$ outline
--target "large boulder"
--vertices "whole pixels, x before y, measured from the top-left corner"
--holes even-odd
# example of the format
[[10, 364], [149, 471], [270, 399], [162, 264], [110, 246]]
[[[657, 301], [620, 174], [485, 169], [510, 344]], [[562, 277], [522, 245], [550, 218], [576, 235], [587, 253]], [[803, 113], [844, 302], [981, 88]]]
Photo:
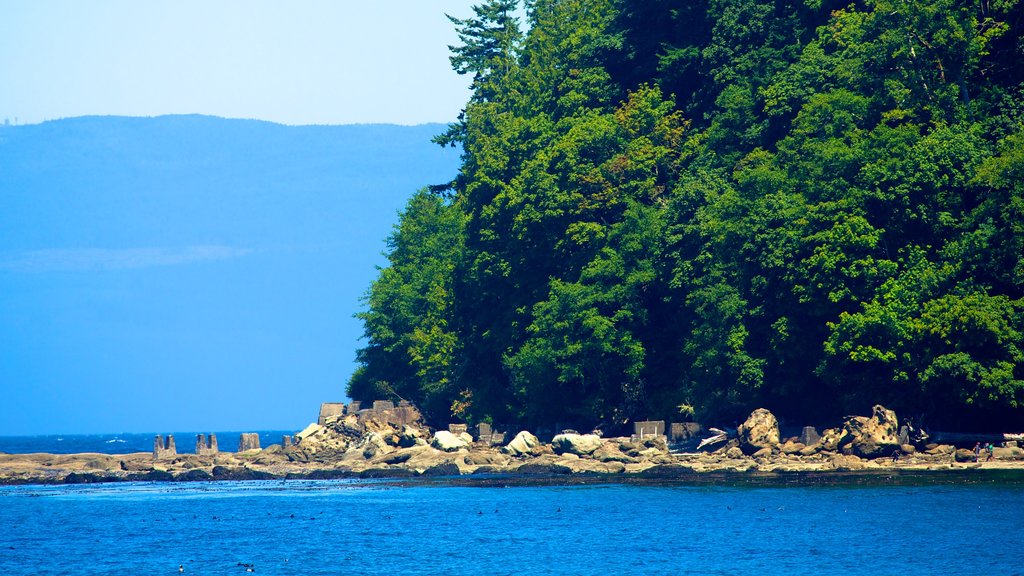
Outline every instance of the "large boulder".
[[780, 449], [783, 454], [790, 455], [797, 454], [807, 446], [799, 442], [788, 441], [782, 445]]
[[385, 455], [395, 450], [387, 443], [384, 437], [379, 434], [371, 431], [360, 439], [353, 448], [354, 451], [358, 451], [364, 459], [370, 459], [380, 455]]
[[994, 448], [993, 453], [993, 458], [1000, 460], [1024, 460], [1024, 450], [1016, 446], [1016, 442], [1014, 445], [1005, 447]]
[[541, 443], [537, 437], [527, 431], [522, 431], [517, 434], [513, 440], [506, 445], [503, 449], [505, 453], [515, 456], [535, 455], [541, 453]]
[[759, 451], [765, 448], [774, 449], [778, 447], [780, 442], [780, 435], [778, 421], [771, 412], [763, 408], [758, 408], [752, 412], [746, 421], [741, 424], [737, 430], [742, 451], [749, 455]]
[[343, 434], [339, 432], [336, 423], [332, 423], [331, 427], [322, 426], [317, 424], [311, 424], [295, 436], [297, 442], [285, 452], [289, 460], [301, 462], [335, 462], [341, 459], [352, 446], [360, 440], [360, 436], [356, 434]]
[[872, 410], [872, 415], [868, 417], [856, 416], [847, 418], [842, 427], [845, 433], [840, 445], [842, 451], [847, 454], [851, 454], [864, 458], [873, 458], [891, 455], [900, 446], [898, 421], [895, 412], [887, 409], [880, 405], [875, 405]]
[[974, 462], [978, 459], [971, 449], [961, 448], [963, 449], [956, 449], [954, 454], [954, 458], [956, 462]]
[[468, 447], [472, 442], [472, 437], [466, 433], [454, 434], [448, 431], [442, 430], [435, 433], [431, 441], [433, 447], [446, 452], [454, 452]]
[[561, 454], [568, 453], [578, 455], [590, 455], [601, 447], [602, 441], [600, 437], [594, 434], [587, 434], [583, 435], [570, 433], [563, 433], [555, 436], [552, 440], [552, 447], [556, 453]]
[[420, 473], [422, 476], [433, 477], [459, 476], [461, 472], [457, 464], [451, 461], [447, 461], [442, 463], [436, 464], [424, 470]]
[[426, 445], [426, 441], [423, 437], [423, 429], [407, 425], [403, 427], [400, 437], [399, 445], [404, 448], [406, 448], [418, 445]]
[[320, 425], [315, 423], [311, 423], [305, 428], [295, 436], [296, 441], [300, 442], [306, 438], [312, 436], [316, 435], [324, 431], [326, 429]]
[[601, 447], [591, 454], [591, 457], [603, 462], [611, 462], [634, 463], [637, 459], [625, 453], [622, 448], [623, 445], [614, 441], [604, 442]]
[[833, 452], [837, 451], [846, 438], [847, 434], [846, 429], [839, 427], [841, 428], [830, 428], [823, 431], [820, 442], [821, 449], [828, 452]]

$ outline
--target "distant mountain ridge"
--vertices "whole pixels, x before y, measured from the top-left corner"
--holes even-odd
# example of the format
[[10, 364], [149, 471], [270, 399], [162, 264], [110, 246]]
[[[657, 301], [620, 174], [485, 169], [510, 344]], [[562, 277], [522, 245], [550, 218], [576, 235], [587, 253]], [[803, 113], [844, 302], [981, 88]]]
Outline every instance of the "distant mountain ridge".
[[[58, 432], [172, 429], [289, 428], [307, 423], [320, 401], [342, 398], [362, 328], [352, 317], [382, 258], [385, 240], [408, 198], [424, 186], [450, 181], [457, 173], [459, 150], [441, 148], [430, 141], [444, 126], [340, 125], [289, 126], [265, 121], [183, 115], [151, 117], [87, 116], [27, 125], [0, 126], [0, 344], [0, 374], [13, 394], [0, 408], [0, 433], [45, 433], [55, 429], [32, 421], [33, 408], [73, 423], [77, 412], [132, 414], [104, 425], [61, 427]], [[139, 386], [165, 390], [163, 416], [137, 409]], [[244, 381], [248, 392], [236, 415], [215, 406], [239, 402], [233, 384]], [[117, 394], [127, 398], [121, 408], [104, 405]], [[76, 383], [76, 394], [66, 394], [67, 383]]]
[[[384, 222], [392, 222], [394, 213], [416, 189], [453, 178], [458, 155], [430, 143], [430, 138], [442, 129], [441, 125], [402, 126], [388, 125], [288, 126], [264, 121], [226, 119], [208, 116], [187, 115], [146, 118], [89, 116], [0, 129], [0, 197], [7, 215], [0, 215], [0, 222], [18, 228], [13, 221], [36, 211], [41, 196], [77, 210], [82, 217], [99, 217], [149, 237], [167, 234], [165, 241], [178, 241], [180, 234], [167, 229], [168, 216], [186, 216], [222, 240], [235, 240], [256, 233], [250, 226], [278, 226], [259, 215], [254, 222], [239, 213], [236, 202], [247, 208], [268, 208], [283, 197], [316, 203], [315, 197], [347, 191], [370, 192], [360, 198], [368, 210], [382, 209]], [[69, 230], [21, 230], [29, 235], [10, 234], [11, 227], [0, 248], [76, 245], [84, 239], [71, 237]], [[371, 219], [361, 231], [379, 237], [388, 232]], [[318, 226], [301, 231], [303, 236], [324, 231]], [[292, 214], [303, 219], [323, 213]], [[106, 210], [113, 203], [122, 203], [117, 211]], [[17, 194], [18, 190], [32, 191], [31, 197]], [[105, 238], [88, 238], [103, 243]]]

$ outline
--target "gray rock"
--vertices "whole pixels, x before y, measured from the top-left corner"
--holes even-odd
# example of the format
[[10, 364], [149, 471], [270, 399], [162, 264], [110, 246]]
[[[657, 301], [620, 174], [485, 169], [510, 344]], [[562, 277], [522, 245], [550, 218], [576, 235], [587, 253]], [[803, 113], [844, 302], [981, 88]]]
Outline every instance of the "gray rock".
[[822, 444], [820, 441], [814, 444], [806, 446], [798, 452], [802, 456], [809, 456], [818, 453], [822, 448]]
[[752, 454], [764, 448], [775, 448], [779, 446], [780, 438], [778, 421], [771, 412], [763, 408], [755, 409], [745, 422], [739, 426], [737, 431], [740, 442], [740, 447], [744, 453]]
[[821, 448], [822, 450], [831, 452], [839, 449], [839, 445], [844, 442], [846, 435], [845, 429], [841, 428], [831, 428], [823, 431], [821, 439]]
[[510, 471], [516, 474], [527, 475], [555, 475], [572, 474], [572, 468], [560, 464], [550, 463], [526, 463]]
[[431, 443], [433, 447], [446, 452], [454, 452], [458, 450], [467, 448], [472, 443], [472, 439], [468, 434], [464, 433], [457, 435], [450, 432], [441, 430], [435, 433]]
[[539, 453], [541, 444], [537, 437], [527, 431], [522, 431], [517, 434], [513, 440], [503, 448], [503, 451], [514, 456], [518, 456], [533, 455]]
[[794, 454], [798, 453], [806, 447], [805, 445], [799, 442], [788, 441], [781, 446], [781, 452], [788, 455]]
[[872, 416], [866, 417], [855, 416], [846, 419], [843, 428], [846, 433], [839, 445], [843, 452], [866, 458], [872, 458], [889, 455], [900, 446], [898, 434], [898, 423], [895, 412], [879, 405], [875, 405], [872, 411]]
[[1016, 447], [1002, 447], [993, 449], [993, 458], [999, 460], [1024, 460], [1024, 449]]
[[389, 465], [398, 465], [407, 462], [411, 457], [413, 455], [406, 451], [402, 451], [387, 456], [380, 461], [383, 463]]
[[602, 440], [597, 435], [589, 434], [583, 435], [571, 434], [558, 434], [551, 440], [552, 447], [556, 453], [561, 454], [590, 455], [602, 446]]
[[449, 461], [444, 463], [438, 464], [424, 470], [420, 475], [430, 477], [451, 476], [459, 476], [461, 473], [458, 467], [455, 463]]
[[322, 425], [316, 424], [311, 424], [294, 436], [299, 444], [307, 438], [318, 434], [324, 431], [325, 429]]
[[899, 428], [898, 437], [898, 442], [902, 445], [909, 445], [911, 442], [910, 438], [911, 436], [911, 432], [909, 426], [904, 425]]
[[418, 428], [406, 425], [402, 429], [399, 439], [399, 445], [404, 448], [412, 447], [420, 443], [425, 442], [421, 430]]
[[958, 462], [972, 462], [976, 461], [976, 457], [973, 451], [969, 449], [957, 449], [954, 455], [955, 460]]
[[389, 454], [393, 449], [385, 440], [381, 435], [371, 432], [364, 437], [358, 447], [362, 449], [362, 456], [366, 459], [370, 459], [378, 455]]
[[611, 462], [634, 463], [637, 459], [626, 454], [620, 449], [620, 445], [610, 442], [604, 444], [598, 449], [592, 453], [592, 457], [602, 462]]

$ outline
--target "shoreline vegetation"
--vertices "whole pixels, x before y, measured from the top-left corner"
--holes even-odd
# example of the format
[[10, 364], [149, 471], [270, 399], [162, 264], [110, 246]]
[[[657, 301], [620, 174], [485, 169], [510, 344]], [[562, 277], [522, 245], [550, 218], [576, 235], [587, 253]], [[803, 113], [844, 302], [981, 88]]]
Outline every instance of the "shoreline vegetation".
[[789, 421], [832, 422], [879, 402], [934, 429], [1000, 432], [1024, 423], [1024, 77], [1021, 1], [981, 4], [959, 0], [847, 3], [750, 0], [627, 2], [616, 0], [481, 0], [467, 19], [451, 18], [459, 38], [450, 55], [454, 70], [472, 79], [470, 97], [459, 119], [434, 141], [461, 150], [459, 175], [413, 194], [387, 244], [387, 264], [369, 288], [360, 314], [366, 336], [346, 392], [352, 400], [405, 399], [418, 405], [431, 421], [521, 422], [531, 429], [600, 427], [607, 432], [641, 419], [733, 423], [761, 406]]
[[[840, 426], [825, 430], [809, 445], [797, 437], [782, 438], [776, 418], [765, 409], [758, 409], [734, 431], [713, 431], [707, 439], [670, 444], [664, 435], [601, 438], [598, 434], [560, 433], [544, 443], [528, 431], [521, 431], [506, 443], [496, 445], [455, 428], [455, 432], [429, 428], [415, 408], [407, 407], [368, 409], [327, 418], [323, 425], [312, 424], [296, 436], [297, 442], [287, 448], [277, 445], [235, 453], [186, 454], [157, 457], [149, 453], [115, 454], [0, 454], [0, 484], [77, 484], [138, 481], [170, 482], [236, 480], [349, 479], [379, 479], [394, 483], [427, 482], [475, 486], [517, 486], [622, 483], [729, 485], [929, 484], [933, 483], [1024, 482], [1024, 452], [1015, 441], [1004, 441], [989, 454], [949, 444], [937, 444], [920, 432], [908, 443], [900, 443], [901, 432], [894, 412], [876, 405], [871, 416], [848, 417]], [[708, 444], [717, 432], [724, 437]], [[691, 450], [703, 442], [701, 451]]]

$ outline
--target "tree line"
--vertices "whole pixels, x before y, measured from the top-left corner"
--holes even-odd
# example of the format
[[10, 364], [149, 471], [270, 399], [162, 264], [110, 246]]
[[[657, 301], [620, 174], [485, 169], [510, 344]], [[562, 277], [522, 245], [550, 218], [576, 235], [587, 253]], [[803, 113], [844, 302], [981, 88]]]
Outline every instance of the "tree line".
[[462, 166], [455, 181], [425, 188], [412, 197], [387, 243], [387, 265], [367, 292], [363, 320], [366, 340], [347, 390], [352, 399], [403, 398], [416, 402], [432, 420], [615, 427], [646, 417], [731, 422], [761, 405], [796, 423], [819, 422], [866, 410], [876, 402], [936, 426], [988, 428], [1024, 423], [1024, 17], [1017, 0], [529, 0], [519, 23], [516, 0], [484, 0], [469, 19], [450, 18], [460, 37], [450, 59], [455, 71], [472, 77], [472, 95], [459, 118], [435, 141], [462, 149]]

